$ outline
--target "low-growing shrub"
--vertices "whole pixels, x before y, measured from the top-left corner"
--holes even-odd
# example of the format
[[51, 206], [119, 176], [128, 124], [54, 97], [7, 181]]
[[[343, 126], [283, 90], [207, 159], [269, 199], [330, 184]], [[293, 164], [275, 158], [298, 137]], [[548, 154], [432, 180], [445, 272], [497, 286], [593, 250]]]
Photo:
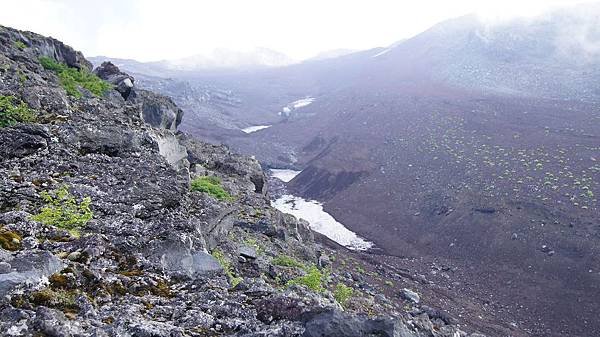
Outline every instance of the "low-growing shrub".
[[104, 81], [86, 69], [80, 69], [69, 67], [66, 65], [58, 62], [51, 58], [43, 56], [39, 58], [41, 65], [46, 69], [55, 72], [59, 78], [61, 84], [68, 94], [77, 98], [83, 97], [79, 89], [81, 87], [86, 89], [96, 96], [101, 96], [113, 87], [108, 82]]
[[0, 127], [4, 127], [13, 125], [20, 122], [33, 122], [37, 119], [32, 109], [30, 109], [28, 105], [17, 98], [13, 96], [6, 96], [0, 95]]
[[286, 267], [294, 267], [302, 269], [306, 268], [305, 267], [302, 263], [293, 258], [286, 255], [278, 255], [277, 257], [273, 258], [272, 263], [274, 265], [276, 265]]
[[46, 206], [44, 206], [38, 214], [32, 216], [32, 220], [48, 225], [54, 226], [63, 229], [68, 230], [73, 236], [79, 236], [79, 230], [85, 226], [93, 217], [93, 213], [90, 208], [91, 202], [91, 197], [85, 197], [79, 202], [69, 192], [67, 186], [63, 186], [50, 194], [45, 191], [41, 193], [42, 199], [46, 202]]
[[231, 265], [231, 263], [221, 250], [215, 248], [211, 255], [218, 261], [227, 277], [229, 278], [230, 284], [234, 287], [242, 281], [242, 278], [236, 276]]
[[298, 277], [289, 281], [287, 286], [294, 285], [303, 285], [315, 292], [321, 292], [325, 289], [324, 284], [327, 277], [324, 273], [315, 266], [311, 266], [307, 271], [307, 274], [303, 276]]
[[344, 307], [349, 299], [353, 296], [354, 292], [353, 288], [349, 287], [342, 283], [338, 283], [335, 288], [333, 294], [335, 299], [338, 303]]
[[27, 47], [24, 42], [23, 42], [19, 40], [18, 40], [14, 42], [15, 47], [16, 47], [21, 50], [25, 49]]
[[233, 200], [233, 197], [226, 191], [225, 191], [221, 185], [221, 182], [219, 178], [212, 176], [204, 176], [196, 178], [191, 181], [191, 191], [198, 192], [204, 192], [209, 194], [219, 200]]

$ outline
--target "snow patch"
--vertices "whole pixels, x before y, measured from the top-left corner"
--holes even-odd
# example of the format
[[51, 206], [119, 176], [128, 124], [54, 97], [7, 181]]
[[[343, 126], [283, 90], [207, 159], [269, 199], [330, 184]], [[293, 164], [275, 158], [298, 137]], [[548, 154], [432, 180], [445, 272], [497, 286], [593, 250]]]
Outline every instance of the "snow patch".
[[374, 58], [381, 56], [391, 51], [391, 48], [388, 48], [372, 56]]
[[350, 249], [357, 250], [367, 250], [373, 247], [373, 243], [365, 240], [347, 228], [328, 213], [323, 210], [322, 204], [314, 200], [306, 200], [300, 197], [289, 195], [283, 195], [272, 203], [273, 207], [285, 213], [288, 213], [305, 220], [309, 223], [311, 229], [324, 235], [342, 245]]
[[309, 97], [295, 101], [291, 103], [290, 104], [296, 109], [310, 105], [315, 99], [311, 97]]
[[289, 116], [294, 110], [305, 107], [311, 104], [315, 101], [315, 98], [308, 96], [306, 98], [300, 99], [290, 103], [283, 107], [281, 112], [278, 113], [278, 115]]
[[271, 173], [271, 176], [280, 180], [286, 183], [290, 181], [299, 174], [302, 172], [300, 171], [285, 169], [270, 169]]
[[243, 132], [248, 134], [256, 132], [261, 130], [266, 129], [272, 126], [273, 125], [258, 125], [254, 126], [251, 126], [240, 130]]

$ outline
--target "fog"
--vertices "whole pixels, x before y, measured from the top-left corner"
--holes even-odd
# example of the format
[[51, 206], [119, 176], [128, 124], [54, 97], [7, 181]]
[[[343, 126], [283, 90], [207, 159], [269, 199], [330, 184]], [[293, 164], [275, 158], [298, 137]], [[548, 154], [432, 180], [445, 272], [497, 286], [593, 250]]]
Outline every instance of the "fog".
[[[68, 0], [4, 0], [0, 14], [0, 24], [50, 35], [78, 47], [88, 56], [103, 55], [145, 61], [182, 58], [197, 54], [210, 54], [216, 49], [222, 48], [239, 51], [250, 51], [260, 46], [281, 52], [297, 61], [312, 57], [321, 52], [342, 48], [357, 50], [389, 45], [396, 41], [410, 37], [443, 20], [474, 12], [487, 22], [500, 22], [515, 17], [530, 17], [560, 6], [591, 1], [538, 0], [480, 1], [471, 0], [402, 2], [394, 1], [319, 1], [315, 0], [291, 1], [262, 0], [258, 1], [206, 1], [110, 0], [99, 2]], [[584, 32], [576, 32], [577, 40], [591, 53], [597, 53], [598, 45]]]

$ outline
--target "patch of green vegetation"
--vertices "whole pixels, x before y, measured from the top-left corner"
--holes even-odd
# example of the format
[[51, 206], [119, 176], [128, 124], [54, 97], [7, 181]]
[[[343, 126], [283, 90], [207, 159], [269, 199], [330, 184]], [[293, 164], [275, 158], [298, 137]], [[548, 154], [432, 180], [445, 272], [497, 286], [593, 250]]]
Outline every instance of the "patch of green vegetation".
[[38, 214], [32, 216], [32, 220], [48, 225], [54, 226], [63, 229], [68, 230], [73, 236], [78, 237], [81, 229], [93, 218], [93, 213], [90, 208], [91, 202], [91, 197], [85, 197], [79, 202], [69, 192], [67, 186], [64, 186], [51, 193], [45, 191], [41, 193], [42, 199], [46, 202], [46, 206], [44, 206]]
[[360, 266], [356, 266], [356, 271], [359, 273], [364, 274], [365, 272], [364, 268], [363, 268]]
[[301, 285], [305, 286], [311, 290], [315, 292], [320, 292], [324, 291], [325, 287], [324, 285], [327, 277], [324, 273], [315, 266], [311, 266], [307, 271], [307, 275], [301, 276], [291, 280], [287, 284], [288, 286], [293, 285]]
[[221, 185], [221, 181], [218, 177], [210, 176], [204, 176], [193, 179], [191, 183], [191, 191], [196, 192], [204, 192], [209, 194], [217, 199], [223, 201], [223, 200], [230, 201], [234, 198], [226, 191], [225, 191]]
[[28, 78], [26, 74], [20, 69], [18, 69], [17, 72], [21, 86], [24, 86]]
[[354, 289], [350, 287], [349, 287], [342, 283], [338, 283], [335, 288], [333, 294], [334, 297], [337, 302], [344, 307], [349, 299], [354, 295]]
[[244, 242], [245, 244], [254, 249], [258, 255], [262, 255], [264, 253], [264, 249], [258, 242], [255, 238], [249, 237], [244, 240]]
[[21, 122], [26, 123], [30, 123], [36, 121], [36, 117], [32, 109], [30, 109], [28, 105], [19, 99], [13, 96], [8, 96], [0, 95], [0, 127], [12, 126], [13, 125]]
[[272, 264], [285, 267], [293, 267], [303, 269], [305, 268], [304, 264], [303, 264], [295, 259], [286, 255], [279, 255], [272, 260]]
[[8, 230], [0, 226], [0, 245], [3, 249], [11, 251], [16, 251], [20, 249], [21, 245], [22, 237], [17, 233], [13, 231]]
[[219, 263], [223, 269], [225, 274], [228, 276], [231, 286], [234, 287], [242, 281], [242, 277], [237, 277], [234, 272], [232, 267], [231, 262], [224, 254], [221, 250], [215, 249], [211, 254]]
[[46, 69], [55, 72], [59, 78], [61, 84], [68, 94], [77, 98], [81, 98], [82, 94], [78, 88], [81, 87], [86, 89], [96, 96], [103, 96], [108, 90], [112, 88], [112, 85], [105, 81], [104, 81], [86, 69], [80, 69], [69, 67], [67, 65], [60, 63], [49, 57], [41, 56], [39, 60], [42, 66]]
[[30, 300], [34, 305], [38, 305], [56, 308], [65, 312], [77, 312], [79, 308], [76, 303], [76, 299], [78, 292], [74, 290], [61, 290], [63, 289], [54, 290], [49, 288], [45, 288], [40, 290], [32, 292], [30, 296]]
[[18, 40], [14, 42], [14, 46], [21, 50], [23, 50], [27, 47], [24, 42], [23, 42], [19, 40]]

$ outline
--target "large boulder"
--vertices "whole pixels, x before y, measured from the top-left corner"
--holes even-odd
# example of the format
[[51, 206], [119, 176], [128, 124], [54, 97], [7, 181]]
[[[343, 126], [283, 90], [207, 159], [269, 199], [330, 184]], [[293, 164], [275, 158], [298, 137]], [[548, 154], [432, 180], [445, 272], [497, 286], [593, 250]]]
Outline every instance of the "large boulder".
[[52, 274], [62, 269], [63, 264], [60, 260], [50, 253], [45, 251], [36, 252], [32, 251], [26, 251], [14, 257], [0, 255], [1, 259], [8, 265], [10, 265], [10, 269], [6, 268], [6, 273], [0, 274], [0, 297], [4, 296], [16, 287], [27, 285], [36, 285]]
[[31, 125], [24, 124], [9, 128], [3, 129], [0, 133], [0, 161], [9, 160], [15, 158], [21, 158], [32, 154], [47, 147], [50, 139], [50, 135], [47, 128], [40, 125]]
[[167, 130], [176, 131], [183, 118], [183, 111], [168, 97], [145, 90], [139, 89], [135, 90], [129, 95], [128, 100], [134, 103], [141, 104], [141, 111], [143, 120], [147, 123], [156, 128], [167, 129]]
[[331, 310], [318, 314], [310, 319], [305, 324], [305, 328], [304, 337], [320, 337], [324, 336], [335, 337], [361, 337], [365, 336], [380, 337], [415, 337], [422, 336], [411, 332], [403, 323], [391, 319], [377, 318], [372, 319], [365, 316], [357, 316], [345, 314], [337, 310]]
[[93, 71], [100, 78], [114, 85], [116, 90], [119, 92], [124, 99], [128, 99], [131, 93], [134, 86], [134, 78], [128, 74], [123, 72], [115, 65], [109, 61], [105, 61]]

